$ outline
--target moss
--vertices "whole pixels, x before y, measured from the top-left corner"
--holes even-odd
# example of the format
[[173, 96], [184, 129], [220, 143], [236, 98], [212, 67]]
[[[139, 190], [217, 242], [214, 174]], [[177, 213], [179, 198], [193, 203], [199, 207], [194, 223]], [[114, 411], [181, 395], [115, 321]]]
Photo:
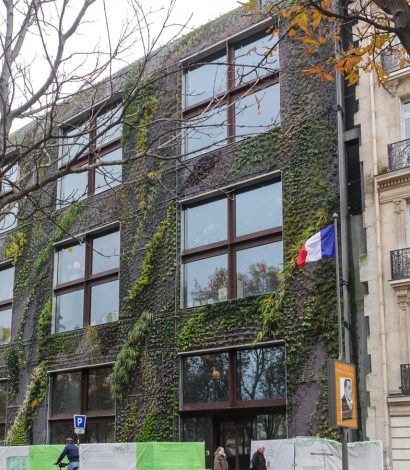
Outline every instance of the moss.
[[40, 313], [39, 317], [36, 324], [37, 342], [37, 357], [40, 361], [45, 355], [48, 347], [48, 341], [51, 330], [52, 316], [52, 298], [48, 299]]
[[5, 363], [7, 368], [9, 380], [8, 381], [8, 396], [9, 400], [14, 400], [18, 394], [19, 388], [19, 357], [17, 349], [15, 347], [11, 346], [6, 355], [5, 359]]
[[135, 428], [137, 423], [138, 413], [138, 406], [137, 401], [133, 401], [127, 410], [127, 416], [125, 421], [122, 427], [122, 432], [117, 440], [120, 442], [129, 442], [133, 440], [135, 433]]
[[143, 312], [140, 317], [129, 331], [127, 338], [119, 354], [118, 355], [111, 374], [108, 381], [111, 389], [111, 393], [114, 398], [120, 399], [124, 398], [131, 382], [139, 359], [141, 354], [141, 344], [145, 337], [152, 319], [152, 314], [148, 312]]
[[4, 251], [4, 257], [12, 259], [14, 266], [20, 256], [21, 257], [28, 242], [26, 233], [22, 230], [18, 230], [10, 235], [8, 237], [5, 244]]
[[39, 412], [39, 407], [43, 402], [46, 396], [47, 388], [47, 363], [43, 361], [34, 369], [31, 378], [24, 400], [18, 411], [14, 420], [6, 435], [6, 445], [12, 446], [17, 445], [26, 445], [30, 443], [30, 433], [32, 429], [35, 418]]

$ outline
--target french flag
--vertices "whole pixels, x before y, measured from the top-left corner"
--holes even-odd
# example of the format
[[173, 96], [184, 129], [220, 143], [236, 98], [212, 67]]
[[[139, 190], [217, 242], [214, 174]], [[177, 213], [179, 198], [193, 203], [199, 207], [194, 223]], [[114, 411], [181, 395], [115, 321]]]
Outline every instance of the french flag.
[[336, 258], [335, 247], [335, 226], [331, 225], [323, 229], [308, 239], [301, 248], [296, 259], [296, 263], [299, 268], [303, 268], [306, 263], [316, 261], [325, 258]]

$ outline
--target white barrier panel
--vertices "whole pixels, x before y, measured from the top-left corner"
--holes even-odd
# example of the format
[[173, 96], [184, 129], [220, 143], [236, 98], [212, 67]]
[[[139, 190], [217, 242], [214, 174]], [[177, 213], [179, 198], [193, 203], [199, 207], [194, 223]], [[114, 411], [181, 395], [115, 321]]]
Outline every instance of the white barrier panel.
[[284, 440], [265, 440], [251, 441], [251, 458], [258, 448], [265, 447], [265, 453], [264, 453], [268, 470], [292, 470], [294, 461], [294, 439], [286, 439]]
[[[325, 439], [299, 437], [295, 439], [295, 469], [300, 470], [342, 470], [342, 460], [341, 445], [335, 441]], [[349, 466], [349, 470], [353, 470], [353, 468]]]
[[137, 457], [136, 443], [118, 443], [114, 444], [80, 444], [80, 456], [81, 470], [100, 470], [104, 469], [115, 470], [136, 470], [136, 455]]
[[349, 463], [349, 470], [362, 470], [366, 469], [377, 470], [383, 470], [383, 447], [381, 441], [364, 441], [362, 442], [348, 443]]
[[28, 446], [17, 446], [15, 447], [0, 447], [0, 470], [28, 470]]

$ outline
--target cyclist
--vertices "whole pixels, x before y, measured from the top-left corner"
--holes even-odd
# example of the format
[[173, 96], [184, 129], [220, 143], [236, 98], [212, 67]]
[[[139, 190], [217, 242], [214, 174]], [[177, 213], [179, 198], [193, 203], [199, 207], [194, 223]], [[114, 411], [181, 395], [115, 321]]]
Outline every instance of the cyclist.
[[66, 470], [72, 470], [80, 468], [79, 461], [79, 451], [72, 438], [66, 438], [66, 445], [64, 449], [58, 459], [55, 465], [59, 465], [66, 456], [70, 460]]

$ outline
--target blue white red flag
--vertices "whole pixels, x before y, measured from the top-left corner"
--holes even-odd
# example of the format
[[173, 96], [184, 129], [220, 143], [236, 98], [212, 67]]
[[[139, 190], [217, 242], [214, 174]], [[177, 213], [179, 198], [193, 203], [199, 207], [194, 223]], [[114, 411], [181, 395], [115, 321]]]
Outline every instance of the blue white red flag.
[[299, 268], [303, 268], [307, 263], [319, 260], [323, 258], [336, 258], [335, 247], [335, 226], [331, 225], [323, 229], [319, 232], [315, 234], [306, 241], [301, 248], [296, 259], [296, 263]]

